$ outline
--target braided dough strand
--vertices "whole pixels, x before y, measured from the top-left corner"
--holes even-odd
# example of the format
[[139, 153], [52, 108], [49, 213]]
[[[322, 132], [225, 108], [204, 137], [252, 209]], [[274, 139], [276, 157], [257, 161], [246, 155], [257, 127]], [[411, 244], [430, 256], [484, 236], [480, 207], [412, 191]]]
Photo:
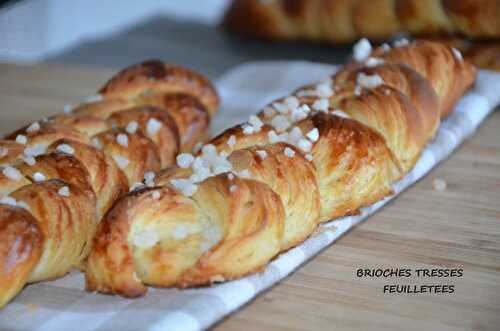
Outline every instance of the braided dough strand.
[[126, 68], [108, 81], [97, 96], [93, 96], [77, 107], [65, 107], [65, 112], [30, 124], [5, 136], [5, 140], [0, 140], [0, 260], [0, 308], [11, 300], [26, 284], [61, 277], [75, 267], [85, 269], [87, 259], [97, 227], [101, 219], [121, 196], [137, 186], [154, 186], [154, 172], [172, 165], [181, 149], [191, 149], [194, 144], [205, 140], [208, 135], [210, 115], [216, 111], [219, 103], [218, 97], [209, 81], [197, 73], [181, 67], [165, 64], [159, 61], [149, 61]]
[[[451, 47], [429, 41], [399, 42], [392, 48], [385, 46], [373, 50], [363, 40], [354, 55], [355, 59], [321, 83], [301, 87], [288, 96], [274, 101], [244, 123], [225, 130], [194, 154], [179, 154], [175, 165], [164, 169], [155, 176], [155, 188], [143, 188], [123, 196], [111, 209], [99, 226], [86, 273], [86, 289], [132, 297], [144, 294], [149, 286], [181, 288], [211, 284], [244, 276], [262, 269], [279, 253], [298, 245], [314, 233], [320, 224], [335, 218], [359, 213], [359, 209], [392, 194], [392, 185], [414, 167], [425, 146], [434, 136], [441, 120], [449, 113], [459, 98], [474, 82], [476, 70]], [[297, 20], [309, 20], [299, 8], [315, 6], [313, 2], [298, 1], [287, 10], [297, 11]], [[389, 2], [377, 1], [381, 6]]]

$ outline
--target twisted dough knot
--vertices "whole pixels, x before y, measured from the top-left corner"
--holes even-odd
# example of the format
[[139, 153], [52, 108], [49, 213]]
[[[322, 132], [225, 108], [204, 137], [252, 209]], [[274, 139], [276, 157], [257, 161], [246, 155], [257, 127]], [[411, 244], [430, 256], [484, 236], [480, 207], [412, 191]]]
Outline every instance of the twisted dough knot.
[[153, 184], [154, 172], [173, 164], [180, 149], [191, 149], [193, 145], [207, 137], [210, 116], [218, 107], [218, 97], [209, 81], [195, 72], [156, 61], [149, 61], [124, 69], [104, 85], [99, 95], [74, 108], [66, 107], [65, 112], [31, 124], [6, 136], [0, 144], [0, 232], [5, 240], [0, 245], [0, 307], [5, 304], [28, 283], [60, 277], [76, 266], [83, 269], [98, 222], [119, 197], [139, 183]]
[[[88, 261], [86, 277], [87, 289], [133, 297], [146, 293], [145, 284], [162, 287], [176, 285], [181, 287], [207, 283], [219, 280], [236, 278], [260, 269], [263, 264], [279, 252], [283, 233], [284, 210], [279, 197], [265, 184], [252, 180], [235, 178], [231, 179], [225, 174], [210, 178], [201, 183], [196, 193], [189, 199], [168, 186], [147, 188], [133, 192], [119, 200], [102, 222], [97, 232], [94, 247]], [[262, 249], [255, 251], [255, 245], [260, 245]]]

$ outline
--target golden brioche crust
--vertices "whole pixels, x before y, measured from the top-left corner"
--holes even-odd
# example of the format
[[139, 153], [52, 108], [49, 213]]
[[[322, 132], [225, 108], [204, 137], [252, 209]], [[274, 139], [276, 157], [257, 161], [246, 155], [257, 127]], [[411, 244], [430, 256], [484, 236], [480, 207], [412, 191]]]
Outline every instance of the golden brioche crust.
[[[108, 293], [118, 293], [124, 296], [132, 297], [144, 294], [147, 288], [143, 285], [167, 287], [172, 286], [182, 287], [207, 284], [221, 278], [230, 279], [242, 276], [262, 266], [279, 252], [283, 233], [283, 221], [284, 213], [280, 198], [265, 185], [255, 181], [239, 179], [228, 180], [227, 173], [205, 180], [191, 200], [169, 186], [142, 189], [131, 193], [121, 198], [100, 224], [86, 270], [86, 289]], [[230, 185], [237, 185], [237, 191], [230, 191]], [[256, 245], [264, 241], [266, 245]]]
[[0, 165], [7, 165], [12, 163], [21, 158], [24, 150], [24, 146], [15, 142], [8, 140], [4, 140], [0, 139]]
[[28, 211], [23, 208], [0, 204], [0, 238], [3, 238], [0, 242], [0, 307], [2, 307], [21, 291], [25, 284], [30, 274], [36, 265], [42, 253], [44, 237], [42, 232], [35, 218]]
[[[320, 194], [316, 177], [314, 164], [306, 160], [297, 147], [284, 143], [278, 143], [261, 146], [254, 146], [237, 150], [230, 155], [229, 160], [233, 163], [233, 168], [237, 171], [249, 170], [252, 178], [266, 184], [279, 195], [283, 204], [285, 211], [284, 232], [281, 250], [286, 250], [302, 242], [313, 233], [319, 222], [320, 202]], [[286, 156], [285, 151], [286, 147], [291, 149], [296, 153], [294, 158]]]
[[[12, 192], [23, 186], [31, 183], [32, 182], [21, 173], [18, 174], [18, 178], [13, 178], [6, 175], [6, 168], [11, 166], [5, 165], [7, 166], [0, 166], [0, 198], [8, 195]], [[12, 167], [14, 171], [19, 170], [15, 167]]]
[[[104, 153], [110, 156], [116, 162], [118, 166], [124, 173], [128, 180], [129, 187], [138, 182], [142, 182], [145, 173], [149, 171], [155, 172], [160, 170], [161, 162], [158, 148], [151, 139], [139, 132], [131, 134], [124, 130], [120, 129], [113, 129], [101, 133], [93, 137], [94, 141]], [[118, 136], [126, 136], [127, 145], [120, 144]]]
[[126, 68], [110, 79], [98, 92], [106, 99], [122, 98], [127, 99], [136, 98], [146, 93], [151, 94], [162, 93], [185, 93], [195, 96], [207, 109], [211, 115], [215, 113], [219, 105], [219, 100], [216, 92], [209, 80], [195, 72], [179, 66], [166, 64], [158, 60], [150, 60]]
[[[35, 218], [44, 236], [43, 252], [36, 266], [29, 275], [28, 282], [34, 282], [46, 279], [60, 277], [67, 273], [71, 267], [77, 266], [86, 256], [90, 248], [90, 244], [97, 222], [95, 205], [92, 200], [77, 187], [59, 180], [50, 180], [24, 186], [12, 193], [11, 197], [26, 204], [30, 212]], [[63, 187], [67, 188], [68, 195], [63, 195], [60, 191]]]
[[[335, 84], [343, 85], [350, 82], [355, 83], [357, 76], [361, 73], [368, 75], [377, 75], [381, 77], [386, 85], [406, 96], [419, 114], [423, 125], [422, 130], [426, 133], [425, 138], [427, 140], [432, 138], [435, 134], [438, 128], [440, 120], [440, 114], [434, 110], [439, 108], [439, 103], [437, 95], [427, 79], [426, 79], [418, 73], [407, 66], [402, 64], [396, 64], [389, 63], [370, 68], [364, 67], [359, 64], [355, 66], [348, 66], [337, 72], [333, 78]], [[383, 93], [389, 93], [391, 90], [386, 89]]]
[[[365, 92], [359, 96], [354, 95], [333, 101], [334, 108], [342, 109], [350, 117], [374, 129], [384, 137], [386, 143], [396, 158], [399, 166], [405, 173], [413, 167], [427, 141], [422, 118], [408, 98], [400, 92], [389, 87], [378, 87]], [[386, 93], [390, 93], [389, 98]]]
[[316, 127], [319, 131], [319, 138], [312, 148], [313, 162], [316, 168], [316, 175], [320, 193], [321, 203], [320, 221], [324, 222], [340, 216], [357, 214], [359, 209], [383, 198], [392, 193], [391, 184], [402, 174], [394, 157], [381, 135], [357, 121], [340, 117], [331, 114], [319, 113], [301, 122], [297, 125], [307, 132], [310, 128]]
[[[222, 239], [201, 256], [194, 267], [187, 270], [181, 275], [180, 287], [190, 287], [239, 278], [251, 273], [262, 270], [265, 265], [280, 252], [284, 230], [284, 208], [280, 197], [266, 185], [258, 181], [238, 178], [230, 179], [225, 173], [216, 177], [209, 178], [202, 183], [194, 197], [195, 201], [211, 220], [220, 222], [224, 235]], [[236, 185], [235, 191], [230, 189]]]
[[[244, 135], [255, 143], [249, 147], [239, 148], [235, 146], [224, 147], [221, 137], [227, 137], [227, 133], [216, 139], [222, 145], [214, 145], [220, 152], [227, 153], [230, 149], [235, 150], [228, 157], [235, 173], [248, 171], [251, 178], [267, 184], [280, 197], [285, 209], [284, 234], [281, 250], [286, 250], [305, 240], [319, 224], [320, 198], [314, 165], [305, 158], [295, 146], [284, 143], [269, 144], [267, 137], [260, 135]], [[187, 179], [193, 174], [190, 168], [174, 167], [165, 168], [156, 177], [154, 182], [158, 185], [169, 185], [172, 179]], [[285, 154], [285, 149], [291, 149], [296, 155], [291, 158]], [[234, 133], [234, 127], [225, 132]]]
[[[224, 131], [215, 137], [208, 141], [215, 146], [219, 152], [230, 153], [237, 150], [246, 148], [257, 145], [263, 145], [268, 144], [268, 135], [271, 130], [274, 130], [268, 125], [264, 125], [259, 132], [257, 132], [250, 134], [245, 134], [243, 129], [241, 125], [236, 125]], [[235, 145], [228, 144], [229, 138], [230, 140], [233, 135], [234, 137]]]
[[[3, 239], [0, 243], [0, 308], [19, 292], [25, 284], [60, 277], [74, 267], [85, 269], [85, 260], [89, 252], [97, 224], [118, 198], [143, 182], [150, 185], [156, 171], [173, 163], [183, 143], [183, 148], [190, 148], [207, 134], [210, 112], [215, 112], [218, 105], [218, 97], [209, 82], [199, 74], [183, 68], [155, 63], [145, 64], [146, 70], [125, 70], [126, 82], [120, 81], [120, 77], [113, 78], [105, 89], [106, 96], [98, 95], [87, 98], [87, 102], [73, 109], [69, 105], [65, 106], [65, 114], [60, 114], [30, 124], [6, 136], [5, 140], [0, 140], [0, 232]], [[165, 68], [165, 76], [160, 77], [155, 65]], [[156, 97], [160, 97], [159, 108], [151, 106]], [[183, 141], [180, 136], [179, 127], [183, 130]]]
[[99, 117], [97, 118], [105, 119], [107, 118], [116, 112], [133, 107], [135, 104], [133, 100], [121, 99], [115, 98], [117, 99], [106, 99], [92, 102], [84, 103], [80, 105], [73, 109], [71, 113], [77, 115]]
[[[185, 115], [204, 128], [200, 109], [207, 108], [207, 117], [215, 97], [198, 77], [160, 63], [148, 63], [129, 67], [110, 80], [101, 91], [105, 100], [125, 99], [137, 106], [113, 110], [114, 105], [95, 106], [79, 111], [76, 119], [60, 117], [58, 123], [48, 122], [26, 134], [27, 147], [35, 141], [53, 153], [36, 157], [34, 165], [17, 165], [21, 172], [20, 180], [36, 180], [35, 171], [47, 173], [47, 177], [58, 178], [26, 185], [7, 187], [12, 199], [7, 202], [25, 206], [30, 211], [45, 239], [38, 263], [22, 283], [60, 276], [87, 257], [85, 273], [87, 290], [133, 297], [143, 295], [149, 286], [183, 288], [209, 284], [237, 278], [262, 270], [277, 254], [298, 244], [314, 232], [319, 224], [335, 218], [358, 213], [361, 208], [377, 201], [392, 193], [392, 184], [412, 169], [426, 143], [433, 138], [441, 117], [446, 116], [458, 99], [474, 81], [475, 69], [450, 48], [433, 42], [419, 41], [387, 50], [382, 47], [371, 52], [370, 56], [378, 59], [373, 66], [362, 60], [351, 62], [330, 80], [298, 89], [291, 96], [276, 100], [243, 124], [226, 130], [195, 154], [178, 154], [175, 166], [173, 160], [191, 123], [182, 119]], [[308, 37], [319, 36], [319, 30], [311, 22], [311, 13], [320, 10], [320, 1], [300, 1], [285, 5], [286, 15], [281, 14], [281, 2], [275, 2], [273, 14], [284, 20], [293, 15], [293, 21], [311, 25], [301, 33]], [[360, 10], [385, 11], [383, 15], [393, 19], [388, 8], [395, 1], [379, 0]], [[14, 167], [3, 174], [10, 180], [17, 176]], [[115, 190], [105, 190], [106, 178], [112, 179]], [[125, 176], [132, 191], [113, 202], [126, 189]], [[99, 225], [96, 216], [108, 209]], [[56, 135], [57, 127], [65, 127], [65, 134]], [[30, 268], [19, 262], [19, 268]], [[6, 293], [0, 286], [0, 297]], [[200, 107], [191, 99], [198, 98]], [[191, 85], [191, 93], [183, 90]], [[167, 167], [155, 175], [162, 165]], [[176, 95], [187, 92], [188, 97]], [[365, 13], [375, 19], [374, 13]]]
[[[156, 146], [161, 160], [161, 166], [166, 167], [174, 163], [176, 155], [179, 153], [180, 145], [180, 138], [177, 126], [174, 120], [170, 115], [159, 108], [151, 106], [142, 106], [140, 107], [132, 108], [115, 113], [108, 118], [109, 122], [115, 127], [125, 129], [130, 122], [134, 122], [138, 124], [138, 130], [145, 136], [152, 140]], [[157, 129], [153, 124], [151, 124], [156, 122]]]
[[199, 142], [204, 142], [209, 137], [209, 130], [210, 114], [203, 104], [196, 98], [188, 94], [180, 93], [165, 94], [155, 94], [142, 96], [135, 102], [138, 104], [144, 104], [156, 106], [166, 111], [173, 119], [177, 125], [181, 139], [181, 143], [182, 151], [191, 152], [195, 144]]
[[72, 114], [59, 114], [49, 119], [50, 122], [69, 127], [89, 137], [91, 137], [99, 133], [107, 130], [111, 128], [111, 126], [108, 122], [101, 118], [94, 116], [90, 115]]
[[87, 195], [89, 200], [94, 204], [96, 203], [96, 195], [92, 187], [90, 175], [86, 167], [76, 158], [74, 156], [62, 153], [51, 153], [37, 156], [35, 159], [36, 163], [32, 165], [25, 163], [20, 163], [17, 167], [30, 181], [37, 182], [36, 174], [44, 176], [42, 180], [59, 179], [67, 183], [72, 184], [80, 189], [83, 194]]
[[118, 197], [128, 192], [128, 182], [126, 176], [113, 159], [102, 151], [92, 146], [71, 140], [63, 139], [54, 142], [48, 147], [47, 152], [51, 153], [56, 151], [60, 145], [69, 145], [74, 151], [73, 156], [81, 162], [89, 173], [91, 186], [97, 197], [97, 205], [98, 219], [100, 219]]
[[476, 69], [469, 62], [457, 57], [452, 48], [440, 43], [424, 40], [418, 40], [405, 46], [393, 48], [390, 52], [385, 52], [380, 48], [374, 52], [374, 56], [379, 56], [385, 60], [394, 63], [399, 63], [407, 65], [417, 72], [431, 83], [439, 99], [441, 111], [441, 118], [446, 117], [451, 111], [454, 105], [463, 92], [472, 86], [476, 75]]
[[56, 123], [44, 122], [39, 122], [40, 128], [39, 130], [27, 132], [27, 126], [22, 128], [12, 133], [5, 136], [5, 139], [14, 140], [20, 135], [24, 136], [28, 139], [24, 147], [31, 147], [42, 146], [46, 147], [54, 141], [60, 139], [69, 139], [78, 141], [88, 143], [89, 141], [87, 136], [70, 127]]
[[[198, 153], [179, 155], [176, 165], [164, 169], [156, 175], [153, 188], [140, 189], [125, 196], [110, 210], [98, 235], [90, 259], [92, 266], [86, 273], [87, 289], [138, 297], [147, 291], [146, 285], [162, 287], [190, 287], [237, 278], [262, 269], [274, 255], [300, 243], [315, 231], [318, 224], [339, 217], [356, 214], [361, 208], [376, 202], [392, 193], [392, 184], [412, 169], [426, 144], [433, 138], [440, 121], [474, 81], [475, 69], [450, 48], [433, 42], [418, 41], [407, 45], [403, 43], [392, 49], [379, 48], [367, 54], [375, 58], [369, 66], [364, 60], [351, 62], [329, 80], [300, 88], [291, 95], [268, 104], [257, 116], [250, 116], [248, 122], [228, 129], [211, 140]], [[301, 1], [287, 7], [287, 15], [298, 14], [293, 19], [308, 21], [301, 8], [315, 5]], [[214, 240], [207, 250], [201, 248], [204, 229], [212, 229]], [[378, 1], [372, 6], [387, 6], [389, 1]], [[461, 81], [450, 82], [450, 76]]]

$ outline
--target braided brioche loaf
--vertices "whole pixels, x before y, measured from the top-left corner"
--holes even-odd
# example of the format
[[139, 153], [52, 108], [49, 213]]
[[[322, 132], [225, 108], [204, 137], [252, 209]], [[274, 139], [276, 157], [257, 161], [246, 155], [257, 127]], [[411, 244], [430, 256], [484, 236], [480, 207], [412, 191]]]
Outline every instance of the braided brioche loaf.
[[416, 35], [457, 34], [477, 38], [500, 38], [500, 1], [495, 0], [328, 0], [234, 0], [225, 15], [223, 23], [228, 30], [244, 35], [270, 39], [282, 39], [286, 40], [299, 39], [340, 43], [351, 42], [361, 37], [377, 40], [386, 40], [404, 32]]
[[300, 243], [312, 234], [321, 223], [334, 218], [358, 213], [360, 208], [375, 202], [390, 194], [392, 184], [412, 169], [427, 142], [433, 138], [441, 119], [449, 113], [457, 100], [475, 81], [475, 69], [461, 58], [460, 53], [442, 44], [426, 41], [407, 42], [401, 41], [393, 48], [386, 46], [372, 50], [368, 41], [362, 40], [355, 48], [354, 60], [326, 81], [298, 89], [291, 96], [274, 101], [257, 115], [252, 115], [247, 123], [230, 128], [213, 139], [194, 155], [186, 153], [177, 156], [177, 164], [160, 171], [154, 179], [154, 187], [140, 188], [121, 197], [99, 224], [86, 269], [86, 286], [88, 290], [134, 297], [145, 293], [148, 285], [160, 287], [190, 287], [233, 279], [261, 270], [278, 254]]
[[210, 116], [217, 111], [219, 101], [216, 92], [208, 80], [196, 73], [184, 68], [168, 65], [158, 61], [148, 61], [124, 69], [105, 84], [97, 97], [74, 108], [67, 106], [65, 112], [32, 124], [8, 135], [0, 143], [0, 256], [0, 308], [4, 305], [28, 283], [60, 277], [76, 266], [83, 267], [83, 263], [88, 254], [96, 227], [102, 217], [120, 196], [137, 186], [150, 185], [155, 172], [175, 163], [175, 158], [180, 151], [191, 150], [196, 143], [204, 141], [208, 137]]

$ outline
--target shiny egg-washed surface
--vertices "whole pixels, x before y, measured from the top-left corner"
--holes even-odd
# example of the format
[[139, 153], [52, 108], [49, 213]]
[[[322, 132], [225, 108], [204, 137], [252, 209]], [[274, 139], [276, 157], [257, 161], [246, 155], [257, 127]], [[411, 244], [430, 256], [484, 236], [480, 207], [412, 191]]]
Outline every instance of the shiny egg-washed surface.
[[210, 82], [200, 74], [184, 68], [153, 60], [128, 67], [109, 80], [98, 93], [76, 107], [65, 106], [65, 112], [32, 123], [5, 136], [0, 142], [0, 230], [1, 237], [0, 246], [0, 308], [8, 303], [26, 284], [61, 277], [75, 267], [84, 269], [98, 223], [119, 197], [138, 185], [149, 185], [153, 173], [174, 163], [176, 155], [182, 150], [188, 150], [208, 136], [210, 115], [218, 109], [218, 97]]
[[[160, 287], [189, 287], [210, 284], [238, 278], [262, 269], [278, 254], [300, 243], [314, 233], [318, 225], [333, 218], [357, 214], [360, 208], [378, 201], [392, 193], [392, 184], [413, 168], [426, 144], [433, 138], [441, 119], [447, 116], [457, 101], [474, 83], [476, 70], [450, 47], [430, 41], [417, 41], [412, 43], [400, 42], [392, 48], [383, 47], [372, 50], [362, 59], [350, 62], [326, 82], [300, 88], [287, 97], [276, 100], [247, 122], [224, 131], [206, 144], [200, 152], [177, 159], [177, 164], [161, 171], [155, 178], [156, 187], [140, 189], [122, 197], [101, 222], [96, 234], [96, 245], [89, 255], [89, 267], [86, 271], [87, 289], [133, 297], [144, 294], [148, 285]], [[203, 161], [213, 162], [212, 166], [229, 170], [219, 171], [203, 167]], [[215, 176], [202, 175], [213, 170]]]

